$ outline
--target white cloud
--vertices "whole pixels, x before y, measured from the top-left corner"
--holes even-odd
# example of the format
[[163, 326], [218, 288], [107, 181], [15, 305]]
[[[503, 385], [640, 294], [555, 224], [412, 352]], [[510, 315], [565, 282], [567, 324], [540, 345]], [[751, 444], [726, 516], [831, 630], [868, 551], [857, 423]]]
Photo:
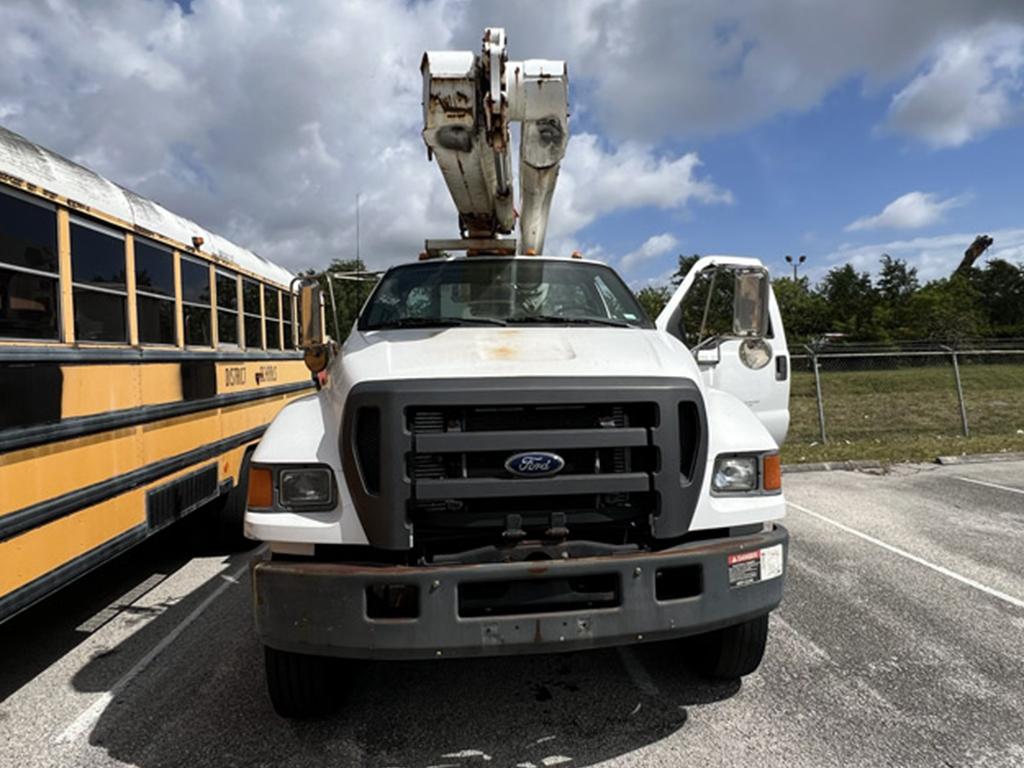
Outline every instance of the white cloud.
[[[919, 277], [924, 281], [949, 276], [961, 261], [965, 250], [969, 247], [978, 233], [956, 233], [891, 241], [859, 246], [845, 246], [817, 261], [810, 275], [815, 279], [820, 278], [831, 267], [846, 263], [852, 264], [856, 269], [873, 273], [877, 271], [881, 254], [886, 253], [895, 258], [905, 259], [910, 265], [918, 268]], [[990, 258], [1000, 258], [1017, 263], [1024, 262], [1024, 228], [995, 230], [987, 233], [993, 237], [994, 243], [985, 254], [981, 263]]]
[[[355, 195], [362, 192], [361, 253], [372, 266], [394, 263], [420, 251], [424, 239], [457, 234], [456, 212], [436, 166], [427, 160], [422, 142], [420, 58], [425, 48], [479, 47], [480, 28], [456, 41], [452, 30], [467, 8], [450, 0], [358, 2], [315, 0], [288, 5], [268, 0], [194, 0], [191, 15], [165, 0], [118, 0], [84, 5], [68, 0], [13, 0], [0, 5], [0, 43], [8, 53], [0, 73], [0, 104], [7, 126], [293, 269], [314, 266], [355, 254]], [[691, 202], [726, 202], [730, 196], [699, 173], [699, 159], [692, 153], [661, 154], [641, 143], [608, 143], [589, 133], [572, 137], [554, 202], [549, 239], [552, 245], [575, 243], [579, 230], [612, 211], [648, 206], [679, 210]], [[544, 52], [551, 57], [571, 53], [563, 40]], [[516, 56], [525, 53], [525, 40], [511, 43]]]
[[937, 45], [952, 34], [993, 24], [1024, 24], [1024, 3], [1014, 0], [967, 2], [960, 0], [866, 0], [810, 3], [805, 0], [735, 0], [729, 3], [700, 0], [685, 3], [589, 0], [545, 4], [542, 14], [533, 0], [489, 0], [467, 4], [455, 30], [455, 38], [474, 47], [482, 26], [504, 23], [517, 56], [563, 56], [569, 60], [572, 77], [589, 81], [586, 112], [619, 138], [642, 139], [739, 129], [780, 113], [813, 109], [838, 85], [863, 78], [869, 90], [905, 82], [928, 60]]
[[424, 48], [446, 46], [450, 35], [445, 3], [410, 6], [398, 0], [362, 4], [315, 0], [290, 5], [268, 1], [195, 0], [190, 16], [164, 0], [122, 0], [84, 5], [64, 0], [41, 3], [15, 0], [0, 6], [0, 39], [25, 38], [0, 70], [0, 103], [17, 106], [6, 126], [88, 165], [107, 176], [289, 267], [304, 268], [355, 255], [355, 194], [362, 190], [362, 251], [372, 265], [419, 252], [424, 238], [444, 235], [455, 228], [455, 216], [438, 172], [427, 160], [418, 133], [421, 121], [419, 62]]
[[671, 252], [680, 244], [678, 238], [670, 233], [663, 233], [650, 237], [636, 249], [624, 255], [618, 263], [622, 271], [628, 273], [638, 266]]
[[890, 129], [919, 138], [935, 148], [959, 146], [1013, 121], [1021, 112], [1021, 103], [1024, 90], [1024, 26], [991, 25], [968, 33], [942, 44], [928, 69], [916, 77], [892, 98], [886, 123]]
[[577, 232], [601, 216], [616, 210], [650, 207], [665, 209], [681, 209], [692, 201], [708, 204], [733, 202], [731, 193], [718, 187], [708, 179], [697, 176], [701, 163], [698, 156], [693, 152], [675, 156], [662, 156], [637, 143], [627, 143], [615, 148], [605, 149], [596, 135], [584, 133], [573, 136], [569, 143], [553, 204], [551, 218], [551, 233], [556, 238]]
[[946, 211], [965, 204], [966, 196], [953, 197], [941, 199], [936, 194], [912, 191], [897, 198], [891, 202], [877, 215], [859, 218], [845, 227], [846, 231], [868, 230], [885, 228], [894, 229], [918, 229], [938, 223], [943, 217]]
[[[550, 221], [549, 249], [574, 244], [595, 251], [582, 229], [614, 211], [651, 207], [675, 211], [697, 204], [728, 204], [732, 195], [712, 181], [695, 153], [658, 146], [658, 139], [741, 127], [780, 112], [812, 108], [836, 85], [864, 74], [871, 82], [889, 83], [908, 79], [949, 32], [1024, 19], [1024, 3], [964, 3], [960, 0], [865, 0], [857, 3], [807, 4], [802, 0], [739, 0], [725, 12], [712, 0], [685, 4], [600, 0], [547, 4], [541, 14], [530, 0], [470, 3], [448, 0], [281, 3], [277, 0], [194, 0], [191, 15], [166, 0], [109, 0], [105, 2], [6, 0], [0, 4], [0, 45], [6, 53], [0, 72], [0, 117], [8, 128], [96, 168], [100, 172], [285, 265], [300, 269], [355, 254], [355, 194], [362, 191], [362, 254], [375, 267], [405, 258], [421, 249], [423, 238], [454, 235], [457, 220], [448, 194], [419, 137], [421, 109], [420, 55], [425, 48], [479, 48], [482, 27], [505, 23], [513, 57], [565, 57], [571, 64], [574, 126]], [[1006, 54], [994, 66], [997, 73], [1017, 66]]]
[[574, 236], [568, 237], [548, 237], [544, 250], [546, 254], [564, 256], [571, 254], [578, 251], [585, 259], [607, 262], [609, 257], [602, 244], [590, 241], [582, 242]]

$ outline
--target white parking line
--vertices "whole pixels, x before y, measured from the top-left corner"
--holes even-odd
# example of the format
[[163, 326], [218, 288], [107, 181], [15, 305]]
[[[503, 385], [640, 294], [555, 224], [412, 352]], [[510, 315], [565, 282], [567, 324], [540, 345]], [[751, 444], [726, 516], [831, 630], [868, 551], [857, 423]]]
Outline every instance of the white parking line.
[[93, 727], [116, 696], [140, 674], [197, 619], [229, 588], [238, 584], [238, 580], [250, 566], [247, 562], [229, 575], [221, 574], [222, 583], [166, 635], [146, 654], [105, 692], [75, 718], [55, 739], [56, 744], [74, 742]]
[[155, 573], [126, 593], [116, 599], [77, 627], [75, 631], [86, 633], [93, 633], [104, 626], [167, 578], [167, 574]]
[[928, 568], [934, 571], [1017, 607], [1024, 608], [1024, 601], [1006, 593], [1002, 592], [942, 566], [931, 562], [895, 546], [841, 523], [826, 516], [808, 509], [787, 500], [787, 505], [795, 509], [818, 519], [837, 528]]
[[962, 476], [953, 476], [953, 478], [962, 481], [992, 488], [1018, 494], [1024, 495], [1024, 489], [1016, 488], [995, 483]]

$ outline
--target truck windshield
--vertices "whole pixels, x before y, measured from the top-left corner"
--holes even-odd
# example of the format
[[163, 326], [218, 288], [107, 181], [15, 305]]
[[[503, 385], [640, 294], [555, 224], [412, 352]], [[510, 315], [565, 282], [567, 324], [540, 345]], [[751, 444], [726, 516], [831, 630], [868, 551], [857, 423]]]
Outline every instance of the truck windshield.
[[583, 325], [650, 328], [654, 327], [632, 294], [613, 270], [602, 265], [571, 261], [558, 261], [539, 258], [476, 258], [419, 263], [393, 268], [381, 280], [360, 318], [359, 330], [470, 325]]

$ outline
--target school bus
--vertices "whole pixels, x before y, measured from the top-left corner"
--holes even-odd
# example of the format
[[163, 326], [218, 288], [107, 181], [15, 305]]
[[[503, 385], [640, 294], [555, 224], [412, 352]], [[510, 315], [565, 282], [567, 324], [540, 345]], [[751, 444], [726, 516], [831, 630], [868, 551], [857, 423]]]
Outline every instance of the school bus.
[[248, 456], [279, 407], [314, 386], [296, 348], [295, 299], [289, 289], [292, 273], [0, 126], [0, 622], [194, 510], [208, 517], [211, 537], [241, 539]]

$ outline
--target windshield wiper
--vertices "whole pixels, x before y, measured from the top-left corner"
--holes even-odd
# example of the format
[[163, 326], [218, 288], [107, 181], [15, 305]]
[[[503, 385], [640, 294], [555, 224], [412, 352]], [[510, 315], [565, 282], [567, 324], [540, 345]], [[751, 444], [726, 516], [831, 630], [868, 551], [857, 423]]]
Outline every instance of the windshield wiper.
[[616, 327], [631, 327], [629, 323], [617, 319], [598, 317], [568, 317], [553, 315], [522, 315], [508, 318], [508, 323], [541, 323], [575, 325], [600, 325]]
[[467, 318], [455, 317], [406, 317], [378, 324], [373, 329], [413, 328], [432, 327], [452, 327], [470, 325], [490, 325], [505, 326], [506, 322], [502, 319], [478, 317]]

